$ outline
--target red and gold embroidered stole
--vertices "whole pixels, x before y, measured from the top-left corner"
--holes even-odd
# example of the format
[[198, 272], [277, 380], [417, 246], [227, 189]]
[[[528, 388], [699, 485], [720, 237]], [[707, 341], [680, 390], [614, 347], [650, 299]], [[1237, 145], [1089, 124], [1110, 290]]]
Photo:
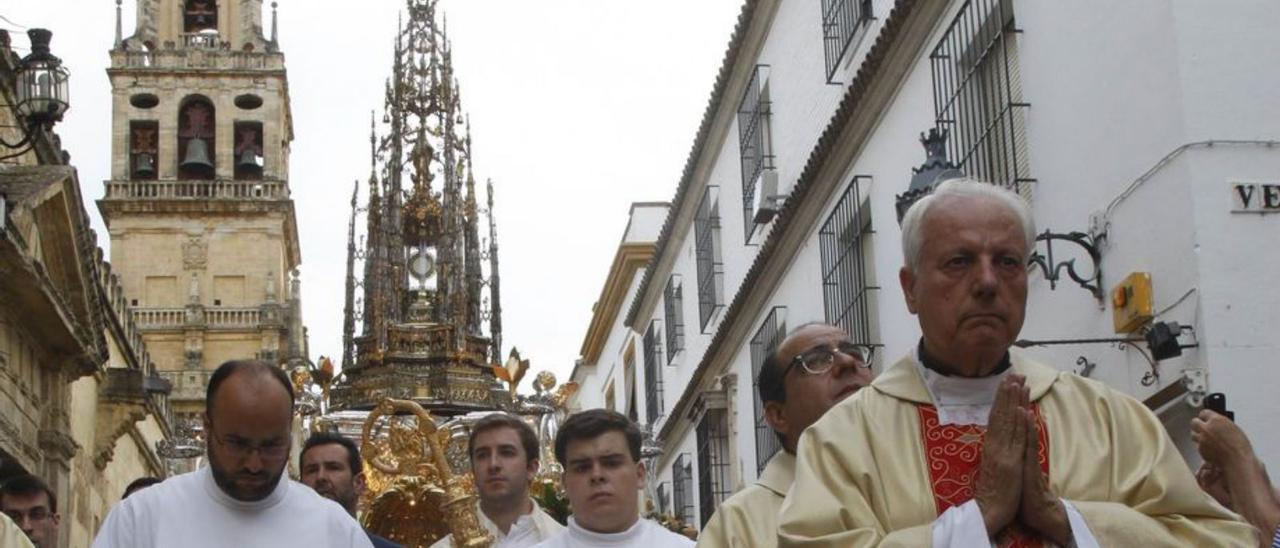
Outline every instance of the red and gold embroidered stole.
[[[936, 408], [931, 405], [919, 405], [920, 429], [937, 512], [939, 516], [949, 508], [964, 504], [973, 498], [973, 487], [980, 469], [982, 450], [987, 427], [976, 425], [941, 425]], [[1030, 548], [1044, 546], [1043, 541], [1016, 521], [996, 536], [996, 544], [1001, 547]], [[1044, 421], [1037, 406], [1033, 404], [1032, 410], [1039, 425], [1039, 446], [1038, 459], [1042, 472], [1047, 474], [1049, 469], [1048, 442]]]

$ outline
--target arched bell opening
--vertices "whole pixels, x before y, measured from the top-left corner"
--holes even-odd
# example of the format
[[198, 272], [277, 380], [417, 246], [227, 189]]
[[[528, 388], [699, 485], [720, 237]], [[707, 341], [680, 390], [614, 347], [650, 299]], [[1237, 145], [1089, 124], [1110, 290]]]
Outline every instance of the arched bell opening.
[[234, 163], [234, 179], [239, 180], [262, 180], [264, 170], [263, 139], [263, 130], [261, 122], [236, 122], [234, 126], [235, 134]]
[[130, 122], [129, 145], [129, 166], [130, 180], [153, 180], [157, 179], [158, 135], [158, 123], [153, 120], [136, 120]]
[[208, 98], [196, 95], [185, 98], [182, 102], [179, 110], [178, 155], [178, 180], [210, 180], [216, 177], [215, 161], [217, 157], [215, 147], [216, 127], [215, 108]]

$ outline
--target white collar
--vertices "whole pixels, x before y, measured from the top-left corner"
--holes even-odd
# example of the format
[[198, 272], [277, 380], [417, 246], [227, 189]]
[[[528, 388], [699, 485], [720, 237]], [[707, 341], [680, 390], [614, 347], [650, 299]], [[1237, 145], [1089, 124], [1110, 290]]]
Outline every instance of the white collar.
[[638, 517], [635, 523], [626, 530], [618, 533], [599, 533], [588, 530], [579, 525], [571, 515], [568, 520], [568, 534], [581, 541], [593, 545], [627, 545], [639, 540], [643, 536], [645, 520]]
[[984, 377], [976, 377], [946, 376], [931, 370], [923, 365], [923, 361], [917, 352], [916, 365], [937, 411], [941, 425], [973, 425], [986, 426], [997, 389], [1004, 378], [1012, 370], [1012, 366], [999, 373]]
[[503, 533], [496, 523], [492, 521], [484, 511], [479, 502], [476, 503], [477, 513], [484, 527], [494, 534], [500, 540], [526, 529], [536, 527], [536, 514], [541, 511], [540, 507], [536, 501], [530, 498], [531, 510], [517, 517], [507, 533]]

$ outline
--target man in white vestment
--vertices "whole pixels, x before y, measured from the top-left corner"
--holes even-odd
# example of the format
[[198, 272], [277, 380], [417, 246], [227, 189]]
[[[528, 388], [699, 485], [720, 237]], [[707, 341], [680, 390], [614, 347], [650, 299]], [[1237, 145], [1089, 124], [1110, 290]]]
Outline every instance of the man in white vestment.
[[666, 529], [657, 522], [639, 516], [639, 493], [644, 483], [646, 470], [640, 459], [641, 433], [635, 424], [618, 412], [602, 409], [591, 409], [571, 415], [562, 425], [555, 438], [555, 456], [564, 468], [563, 484], [573, 512], [566, 530], [536, 546], [542, 548], [638, 547], [649, 548], [685, 548], [694, 546], [693, 541]]
[[[481, 524], [493, 539], [492, 548], [526, 548], [548, 539], [565, 528], [542, 509], [529, 495], [530, 484], [539, 468], [539, 441], [532, 427], [521, 418], [506, 413], [498, 412], [486, 416], [472, 425], [468, 445], [472, 472], [478, 497], [477, 516]], [[432, 548], [447, 548], [453, 546], [451, 534], [432, 545]]]
[[138, 492], [118, 504], [111, 511], [93, 543], [94, 548], [308, 547], [373, 547], [356, 521], [338, 504], [317, 494], [313, 489], [283, 476], [289, 458], [293, 403], [292, 385], [282, 370], [263, 361], [232, 361], [222, 364], [211, 377], [207, 388], [204, 420], [208, 465]]
[[737, 547], [767, 548], [776, 545], [778, 520], [782, 504], [794, 478], [795, 448], [801, 433], [835, 405], [871, 382], [872, 346], [854, 343], [840, 327], [819, 323], [808, 323], [794, 329], [764, 360], [756, 383], [765, 418], [781, 442], [782, 448], [771, 457], [755, 484], [746, 487], [722, 503], [698, 536], [698, 546], [710, 548]]
[[1051, 368], [1010, 349], [1023, 324], [1027, 292], [1027, 262], [1036, 234], [1029, 207], [1017, 194], [996, 186], [969, 180], [951, 180], [909, 208], [902, 225], [905, 265], [899, 272], [908, 310], [917, 316], [923, 334], [919, 345], [868, 387], [831, 410], [799, 439], [796, 479], [783, 507], [779, 536], [780, 546], [1143, 546], [1243, 546], [1257, 543], [1254, 530], [1202, 492], [1158, 419], [1141, 403], [1100, 383]]

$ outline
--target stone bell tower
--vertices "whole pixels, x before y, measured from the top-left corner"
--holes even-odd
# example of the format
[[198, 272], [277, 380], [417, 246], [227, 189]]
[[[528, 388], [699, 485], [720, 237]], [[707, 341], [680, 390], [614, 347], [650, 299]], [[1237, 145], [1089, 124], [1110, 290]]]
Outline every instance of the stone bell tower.
[[133, 315], [162, 374], [175, 384], [171, 397], [175, 412], [193, 419], [202, 408], [206, 381], [215, 367], [228, 359], [259, 358], [278, 363], [306, 360], [305, 330], [302, 326], [297, 275], [300, 258], [296, 219], [288, 176], [288, 157], [293, 134], [285, 61], [276, 41], [274, 3], [269, 37], [262, 32], [262, 0], [138, 0], [135, 34], [123, 38], [117, 0], [116, 36], [108, 72], [113, 92], [111, 177], [98, 204], [111, 236], [111, 262], [122, 280]]

